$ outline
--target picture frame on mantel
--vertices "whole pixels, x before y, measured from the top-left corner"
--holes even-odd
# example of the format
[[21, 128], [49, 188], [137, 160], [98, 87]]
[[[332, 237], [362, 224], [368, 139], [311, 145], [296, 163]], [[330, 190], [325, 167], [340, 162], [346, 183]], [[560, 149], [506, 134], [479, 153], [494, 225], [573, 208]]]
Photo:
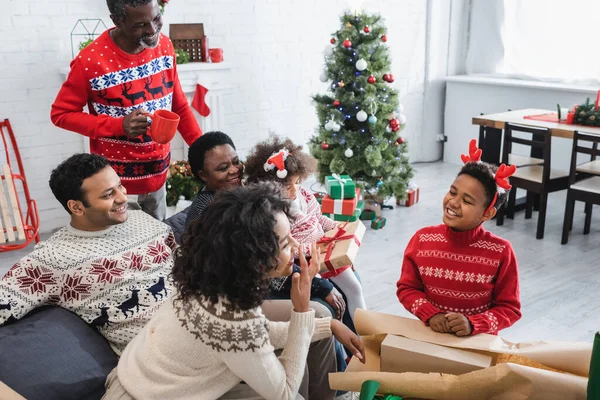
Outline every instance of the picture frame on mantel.
[[180, 49], [188, 53], [190, 62], [210, 62], [208, 55], [208, 47], [207, 38], [204, 32], [204, 28], [202, 23], [194, 23], [190, 24], [170, 24], [169, 35], [175, 49]]

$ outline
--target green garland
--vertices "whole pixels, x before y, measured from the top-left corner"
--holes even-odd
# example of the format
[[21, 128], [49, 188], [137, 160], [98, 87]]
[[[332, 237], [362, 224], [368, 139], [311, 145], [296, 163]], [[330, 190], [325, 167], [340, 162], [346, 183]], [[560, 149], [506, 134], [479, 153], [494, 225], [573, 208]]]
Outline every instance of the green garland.
[[598, 112], [595, 108], [595, 103], [591, 103], [589, 96], [585, 103], [574, 107], [573, 111], [574, 113], [574, 124], [590, 126], [600, 126], [600, 109]]
[[192, 200], [203, 185], [202, 182], [195, 178], [187, 161], [174, 161], [169, 168], [169, 176], [167, 180], [167, 206], [175, 206], [182, 195], [187, 200]]

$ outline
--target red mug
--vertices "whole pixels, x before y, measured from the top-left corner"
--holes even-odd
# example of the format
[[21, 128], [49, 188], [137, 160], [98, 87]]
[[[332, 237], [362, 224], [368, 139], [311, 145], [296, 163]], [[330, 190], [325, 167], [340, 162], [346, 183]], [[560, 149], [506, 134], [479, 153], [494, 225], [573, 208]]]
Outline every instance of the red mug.
[[173, 112], [166, 110], [158, 110], [153, 113], [148, 115], [150, 126], [148, 127], [149, 133], [153, 141], [163, 144], [167, 144], [172, 140], [176, 133], [180, 118], [178, 115]]
[[211, 62], [216, 63], [218, 63], [223, 61], [223, 49], [219, 48], [212, 48], [210, 49], [209, 50], [209, 54]]

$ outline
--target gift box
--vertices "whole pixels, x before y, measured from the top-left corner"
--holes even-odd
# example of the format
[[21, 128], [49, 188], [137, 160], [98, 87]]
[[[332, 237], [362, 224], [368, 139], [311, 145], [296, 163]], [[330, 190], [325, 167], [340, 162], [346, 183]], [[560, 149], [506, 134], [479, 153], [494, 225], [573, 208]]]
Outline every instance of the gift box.
[[417, 203], [418, 203], [419, 199], [419, 193], [420, 189], [419, 188], [416, 184], [412, 183], [410, 183], [408, 188], [407, 191], [407, 199], [403, 202], [397, 200], [396, 204], [399, 206], [404, 206], [408, 207], [412, 206]]
[[365, 210], [361, 213], [360, 218], [360, 220], [367, 220], [371, 221], [375, 219], [377, 216], [374, 210]]
[[353, 216], [356, 209], [357, 204], [360, 193], [360, 189], [355, 189], [356, 195], [353, 199], [336, 199], [332, 198], [328, 195], [324, 196], [321, 203], [321, 207], [322, 213], [329, 214], [335, 214], [340, 215]]
[[340, 175], [335, 174], [326, 177], [325, 180], [326, 189], [329, 196], [334, 199], [350, 199], [356, 197], [356, 186], [352, 179], [351, 179], [349, 175]]
[[364, 209], [366, 211], [372, 211], [375, 213], [375, 217], [380, 217], [382, 214], [382, 209], [381, 204], [373, 200], [365, 200], [365, 204]]
[[382, 217], [377, 217], [371, 221], [371, 228], [376, 230], [381, 229], [385, 226], [386, 222], [386, 218]]
[[353, 214], [354, 215], [348, 215], [328, 213], [324, 213], [322, 214], [336, 221], [345, 222], [354, 222], [358, 220], [359, 220], [361, 214], [364, 208], [364, 202], [362, 201], [358, 201], [357, 204], [356, 208]]
[[[585, 399], [592, 349], [592, 343], [549, 342], [545, 341], [514, 343], [495, 335], [480, 334], [466, 337], [458, 337], [434, 332], [421, 321], [357, 308], [354, 320], [356, 331], [361, 335], [366, 354], [366, 363], [362, 364], [356, 358], [352, 359], [345, 372], [329, 374], [330, 387], [335, 390], [360, 391], [362, 383], [371, 379], [381, 384], [377, 392], [419, 399], [478, 399], [482, 398], [507, 399]], [[492, 356], [492, 366], [461, 375], [417, 372], [391, 373], [382, 371], [381, 361], [385, 356], [382, 344], [389, 334], [427, 343]]]
[[325, 243], [329, 244], [327, 250], [321, 257], [321, 271], [327, 270], [330, 271], [353, 264], [357, 254], [366, 229], [365, 225], [359, 220], [354, 222], [345, 224], [343, 228], [334, 229], [326, 233], [322, 239], [318, 242], [320, 244]]
[[381, 372], [408, 372], [431, 373], [444, 373], [458, 375], [490, 367], [492, 363], [492, 356], [488, 354], [481, 354], [459, 349], [447, 347], [394, 335], [387, 335], [381, 345]]

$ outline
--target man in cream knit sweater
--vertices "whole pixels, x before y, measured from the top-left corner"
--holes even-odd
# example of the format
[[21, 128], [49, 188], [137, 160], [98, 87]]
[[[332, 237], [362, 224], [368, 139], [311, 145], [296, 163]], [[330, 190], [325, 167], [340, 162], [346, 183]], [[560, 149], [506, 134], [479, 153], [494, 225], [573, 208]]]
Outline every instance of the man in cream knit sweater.
[[128, 212], [126, 192], [118, 176], [105, 158], [99, 155], [77, 154], [64, 161], [51, 173], [50, 186], [55, 196], [71, 216], [70, 224], [36, 246], [33, 252], [16, 263], [0, 281], [0, 307], [0, 325], [20, 318], [36, 307], [46, 304], [53, 304], [72, 311], [85, 321], [97, 327], [118, 355], [168, 298], [172, 291], [172, 284], [168, 278], [173, 264], [172, 252], [175, 247], [174, 235], [169, 227], [141, 211]]

